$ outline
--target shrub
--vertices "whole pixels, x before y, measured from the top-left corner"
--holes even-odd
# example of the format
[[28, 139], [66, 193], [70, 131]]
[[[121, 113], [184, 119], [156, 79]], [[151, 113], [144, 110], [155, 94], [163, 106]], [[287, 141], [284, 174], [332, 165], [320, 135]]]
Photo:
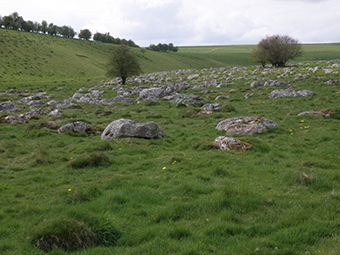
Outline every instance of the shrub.
[[251, 57], [253, 62], [261, 63], [263, 67], [269, 62], [272, 66], [279, 67], [284, 67], [287, 61], [295, 58], [302, 55], [302, 49], [301, 44], [299, 44], [298, 40], [292, 38], [287, 35], [282, 36], [280, 35], [274, 35], [272, 36], [268, 36], [260, 41], [253, 53]]

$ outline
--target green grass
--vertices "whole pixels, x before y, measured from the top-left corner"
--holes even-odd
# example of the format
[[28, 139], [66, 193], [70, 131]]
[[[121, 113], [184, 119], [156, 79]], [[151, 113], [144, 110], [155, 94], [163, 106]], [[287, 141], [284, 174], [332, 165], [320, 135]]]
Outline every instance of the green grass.
[[[63, 118], [55, 121], [45, 114], [24, 124], [12, 124], [0, 123], [0, 254], [8, 255], [17, 254], [185, 254], [267, 254], [294, 255], [317, 254], [338, 255], [340, 251], [339, 226], [340, 184], [339, 163], [339, 85], [324, 85], [325, 80], [338, 79], [338, 74], [325, 75], [322, 69], [329, 68], [331, 64], [310, 62], [290, 67], [292, 76], [281, 76], [298, 90], [307, 89], [315, 91], [314, 97], [269, 99], [268, 95], [274, 88], [256, 88], [252, 97], [244, 100], [244, 95], [251, 91], [249, 84], [255, 77], [276, 78], [285, 73], [286, 69], [272, 69], [258, 70], [256, 66], [246, 66], [239, 70], [234, 68], [202, 70], [202, 75], [196, 80], [187, 80], [192, 86], [202, 84], [206, 76], [225, 82], [224, 75], [246, 78], [228, 81], [228, 86], [209, 89], [211, 93], [191, 90], [185, 92], [202, 96], [212, 103], [218, 95], [230, 95], [230, 101], [222, 101], [222, 111], [208, 115], [198, 115], [199, 107], [176, 105], [164, 100], [154, 103], [145, 102], [140, 104], [103, 106], [78, 104], [63, 111]], [[80, 76], [78, 71], [91, 66], [92, 61], [81, 63], [77, 71], [68, 73], [71, 77], [64, 77], [63, 68], [55, 58], [55, 77], [48, 77], [47, 69], [42, 77], [33, 75], [30, 80], [23, 75], [16, 78], [17, 82], [2, 81], [0, 93], [12, 87], [16, 92], [26, 90], [30, 93], [45, 91], [54, 99], [70, 98], [79, 88], [89, 88], [102, 83], [100, 71]], [[218, 151], [212, 144], [213, 139], [225, 133], [214, 129], [218, 122], [229, 117], [259, 115], [277, 122], [281, 128], [260, 135], [236, 137], [254, 146], [248, 152]], [[100, 134], [109, 123], [120, 118], [129, 118], [139, 121], [156, 121], [168, 135], [166, 139], [151, 140], [129, 139], [110, 141], [100, 141]], [[238, 46], [224, 47], [184, 47], [172, 58], [184, 61], [193, 58], [200, 65], [200, 61], [214, 55], [210, 62], [223, 61], [223, 53], [232, 53]], [[96, 135], [66, 133], [58, 134], [56, 130], [47, 128], [53, 123], [58, 126], [77, 120], [85, 120], [100, 132]], [[92, 56], [96, 63], [102, 63], [90, 47], [98, 47], [98, 53], [106, 45], [55, 38], [51, 38], [65, 47], [80, 43], [90, 49], [77, 48], [81, 55]], [[297, 117], [298, 113], [307, 110], [323, 110], [331, 112], [331, 118], [326, 119], [316, 116]], [[0, 95], [0, 102], [10, 100], [17, 102], [21, 97]], [[169, 54], [146, 52], [156, 58], [171, 59]], [[293, 81], [298, 73], [311, 75], [308, 79]], [[173, 81], [186, 78], [189, 74], [172, 74]], [[117, 94], [108, 86], [104, 95], [108, 98]], [[43, 249], [49, 250], [56, 239], [60, 248], [46, 253]], [[240, 46], [240, 59], [248, 50], [248, 46]], [[310, 47], [310, 56], [317, 56], [316, 46]], [[320, 70], [314, 73], [307, 70], [320, 65]], [[41, 38], [46, 37], [22, 33], [26, 36]], [[182, 68], [198, 68], [186, 64]], [[51, 44], [56, 53], [57, 45]], [[130, 82], [126, 88], [134, 88]], [[334, 56], [338, 54], [334, 45]], [[0, 117], [9, 115], [1, 112]]]
[[[72, 39], [60, 38], [45, 35], [2, 29], [0, 29], [0, 80], [3, 85], [12, 86], [25, 85], [30, 87], [37, 84], [42, 84], [50, 86], [53, 83], [58, 86], [76, 82], [83, 83], [95, 83], [107, 78], [106, 75], [106, 68], [111, 50], [114, 45]], [[183, 69], [196, 69], [229, 66], [250, 66], [250, 54], [256, 45], [236, 45], [234, 46], [228, 46], [180, 47], [178, 53], [162, 53], [138, 49], [133, 49], [138, 57], [144, 73]], [[327, 60], [340, 58], [340, 43], [333, 44], [309, 44], [303, 45], [304, 56], [296, 60], [298, 61]]]

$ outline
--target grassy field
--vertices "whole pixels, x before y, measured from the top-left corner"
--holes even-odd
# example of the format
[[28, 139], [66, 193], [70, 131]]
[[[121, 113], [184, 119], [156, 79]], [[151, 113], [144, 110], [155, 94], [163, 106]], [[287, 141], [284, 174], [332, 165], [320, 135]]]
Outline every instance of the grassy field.
[[[24, 32], [0, 29], [0, 82], [4, 85], [29, 85], [51, 83], [85, 82], [90, 79], [92, 83], [106, 79], [106, 67], [109, 57], [113, 45], [83, 41], [79, 40], [60, 38], [50, 36]], [[196, 69], [229, 66], [248, 66], [253, 65], [249, 60], [249, 56], [255, 46], [253, 45], [238, 45], [234, 46], [180, 47], [179, 52], [175, 53], [159, 53], [135, 48], [134, 50], [139, 59], [143, 72], [145, 73], [183, 69]], [[335, 44], [315, 44], [303, 45], [304, 56], [295, 61], [304, 61], [340, 59], [340, 43]]]
[[[166, 74], [173, 84], [186, 80], [192, 87], [183, 93], [203, 96], [211, 104], [218, 95], [227, 95], [231, 100], [217, 101], [223, 106], [221, 111], [208, 115], [199, 115], [200, 107], [191, 105], [177, 105], [165, 100], [154, 102], [147, 101], [140, 104], [90, 105], [77, 103], [69, 109], [62, 109], [63, 117], [57, 120], [42, 114], [25, 124], [4, 124], [4, 117], [13, 114], [0, 113], [0, 254], [51, 254], [55, 255], [112, 254], [175, 254], [194, 255], [219, 254], [340, 255], [339, 219], [340, 207], [339, 139], [340, 99], [339, 83], [324, 85], [327, 80], [339, 80], [339, 61], [327, 62], [310, 62], [279, 69], [259, 69], [246, 61], [248, 53], [254, 46], [222, 46], [218, 47], [181, 47], [179, 53], [163, 54], [148, 51], [144, 53], [137, 49], [144, 70], [153, 71], [228, 66], [223, 69], [194, 70], [190, 73]], [[1, 93], [11, 88], [17, 94], [24, 91], [30, 95], [39, 92], [47, 92], [50, 98], [43, 98], [44, 108], [51, 99], [64, 100], [80, 90], [84, 93], [105, 78], [105, 60], [111, 46], [107, 45], [0, 30], [1, 60], [0, 102], [10, 101], [17, 102], [25, 96]], [[214, 129], [218, 122], [229, 117], [252, 115], [263, 116], [277, 122], [281, 128], [259, 135], [236, 137], [254, 146], [247, 152], [216, 150], [212, 144], [215, 138], [226, 133]], [[155, 140], [129, 139], [100, 141], [100, 134], [109, 123], [121, 117], [143, 122], [152, 121], [160, 124], [168, 138]], [[249, 83], [257, 79], [284, 79], [297, 90], [307, 89], [316, 92], [312, 97], [269, 99], [268, 94], [276, 88], [250, 88]], [[340, 58], [339, 45], [304, 45], [306, 54], [300, 61], [321, 59]], [[55, 128], [76, 120], [85, 120], [98, 132], [90, 137], [85, 133], [58, 133]], [[42, 244], [55, 241], [70, 242], [65, 249], [53, 249], [47, 253], [42, 250]], [[321, 110], [330, 114], [330, 118], [311, 116], [297, 117], [298, 113], [310, 110]], [[208, 91], [191, 89], [212, 80], [229, 85], [218, 88], [207, 87]], [[118, 95], [114, 85], [101, 87], [106, 99]], [[31, 110], [27, 104], [20, 104], [22, 110], [14, 116]], [[18, 39], [15, 47], [6, 43], [13, 36]], [[80, 240], [86, 240], [89, 245], [80, 249], [71, 245], [83, 246]], [[200, 75], [195, 81], [187, 79], [191, 73]], [[136, 89], [134, 82], [129, 82], [125, 89]], [[246, 93], [255, 93], [252, 97], [244, 99]], [[142, 86], [156, 86], [148, 83]], [[233, 65], [244, 66], [237, 69]], [[318, 71], [312, 71], [318, 65]]]

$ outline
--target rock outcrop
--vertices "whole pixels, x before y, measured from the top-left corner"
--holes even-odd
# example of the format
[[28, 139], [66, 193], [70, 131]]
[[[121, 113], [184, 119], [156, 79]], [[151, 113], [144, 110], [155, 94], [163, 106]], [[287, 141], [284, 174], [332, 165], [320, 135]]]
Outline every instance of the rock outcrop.
[[20, 111], [19, 107], [18, 106], [18, 105], [11, 101], [6, 101], [4, 102], [0, 102], [0, 112], [2, 111], [7, 113], [11, 113]]
[[148, 139], [159, 138], [163, 138], [167, 137], [159, 125], [153, 122], [141, 123], [132, 120], [126, 119], [120, 119], [110, 123], [105, 129], [101, 135], [101, 139], [104, 140], [124, 138], [143, 138]]
[[310, 90], [307, 90], [295, 91], [291, 89], [286, 89], [284, 90], [276, 90], [272, 91], [269, 95], [269, 98], [274, 98], [291, 97], [302, 97], [313, 96], [314, 94], [314, 92]]
[[248, 143], [244, 142], [241, 141], [235, 138], [220, 136], [216, 138], [214, 142], [218, 146], [220, 150], [229, 150], [242, 151], [246, 151], [252, 148], [252, 145]]
[[58, 133], [63, 133], [67, 131], [78, 132], [86, 132], [91, 129], [91, 127], [87, 122], [81, 121], [77, 121], [75, 122], [69, 123], [64, 125], [58, 129]]
[[219, 130], [225, 130], [227, 135], [251, 135], [263, 133], [269, 129], [277, 128], [279, 127], [275, 122], [262, 117], [254, 116], [247, 116], [245, 117], [236, 117], [227, 119], [222, 121], [217, 124], [216, 129]]

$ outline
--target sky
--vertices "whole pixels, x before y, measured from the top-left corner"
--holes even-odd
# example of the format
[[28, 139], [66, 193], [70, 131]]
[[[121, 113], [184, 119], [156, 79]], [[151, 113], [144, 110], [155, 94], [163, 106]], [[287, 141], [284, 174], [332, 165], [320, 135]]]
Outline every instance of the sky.
[[109, 32], [111, 36], [132, 40], [138, 45], [143, 47], [160, 43], [172, 43], [176, 46], [225, 45], [256, 44], [262, 39], [271, 35], [288, 35], [302, 43], [317, 43], [340, 42], [340, 0], [334, 0], [204, 0], [97, 0], [93, 1], [87, 0], [20, 0], [10, 1], [0, 0], [0, 15], [5, 16], [17, 11], [26, 21], [30, 20], [40, 22], [44, 20], [59, 26], [71, 26], [77, 33], [82, 29], [88, 29], [93, 33], [105, 33]]

